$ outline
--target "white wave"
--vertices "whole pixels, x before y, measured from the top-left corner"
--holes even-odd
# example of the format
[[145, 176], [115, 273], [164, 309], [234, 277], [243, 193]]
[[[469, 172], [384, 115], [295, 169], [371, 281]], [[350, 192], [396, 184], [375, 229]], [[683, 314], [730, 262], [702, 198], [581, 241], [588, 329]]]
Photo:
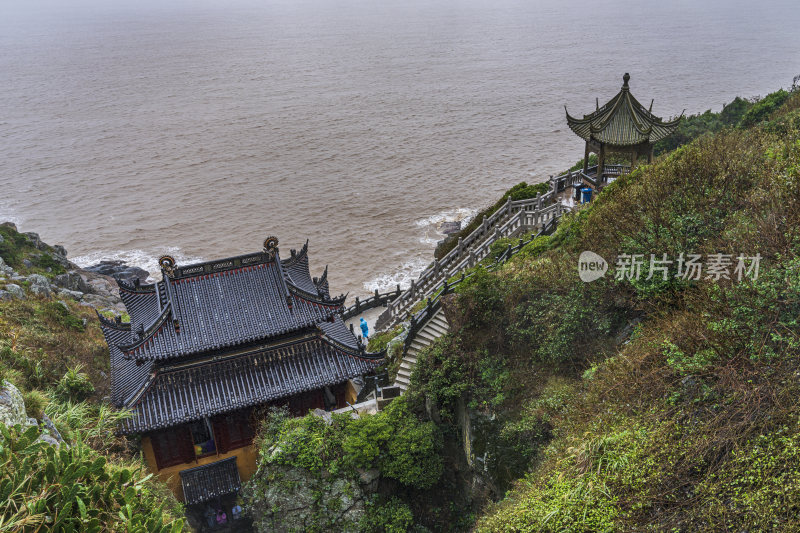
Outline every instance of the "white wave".
[[14, 211], [7, 202], [0, 201], [0, 223], [6, 222], [10, 222], [14, 224], [19, 227], [21, 222], [20, 218], [16, 215]]
[[364, 288], [373, 293], [376, 289], [380, 292], [383, 292], [395, 289], [398, 283], [403, 290], [409, 287], [412, 280], [417, 279], [421, 272], [427, 267], [430, 262], [422, 258], [417, 258], [403, 264], [396, 270], [391, 273], [385, 273], [378, 276], [370, 281], [364, 283]]
[[203, 261], [203, 258], [185, 255], [176, 247], [169, 247], [158, 253], [153, 253], [137, 249], [130, 250], [104, 251], [93, 252], [69, 259], [81, 267], [85, 267], [93, 265], [103, 261], [121, 261], [127, 265], [142, 268], [150, 273], [149, 281], [153, 281], [161, 279], [161, 274], [158, 262], [159, 257], [166, 254], [173, 256], [179, 266]]
[[470, 208], [455, 208], [438, 213], [416, 221], [416, 226], [422, 228], [423, 232], [419, 239], [421, 243], [428, 245], [434, 246], [446, 236], [441, 231], [443, 222], [457, 221], [461, 222], [462, 228], [469, 224], [476, 215], [479, 210]]
[[416, 221], [415, 224], [420, 227], [432, 226], [441, 227], [442, 222], [451, 221], [461, 221], [463, 225], [468, 224], [471, 219], [477, 214], [477, 209], [469, 208], [455, 208], [438, 213]]

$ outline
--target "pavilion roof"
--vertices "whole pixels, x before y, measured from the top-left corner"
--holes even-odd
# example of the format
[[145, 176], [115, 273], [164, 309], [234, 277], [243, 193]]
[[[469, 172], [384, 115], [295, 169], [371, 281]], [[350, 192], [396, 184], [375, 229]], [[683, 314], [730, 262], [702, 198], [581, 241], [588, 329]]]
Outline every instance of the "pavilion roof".
[[675, 120], [666, 122], [652, 114], [650, 110], [641, 105], [631, 93], [628, 84], [630, 77], [626, 72], [623, 78], [624, 83], [620, 91], [607, 103], [592, 113], [580, 118], [575, 118], [566, 111], [567, 121], [570, 129], [583, 139], [613, 146], [628, 146], [646, 143], [654, 143], [672, 134], [680, 122], [682, 115]]

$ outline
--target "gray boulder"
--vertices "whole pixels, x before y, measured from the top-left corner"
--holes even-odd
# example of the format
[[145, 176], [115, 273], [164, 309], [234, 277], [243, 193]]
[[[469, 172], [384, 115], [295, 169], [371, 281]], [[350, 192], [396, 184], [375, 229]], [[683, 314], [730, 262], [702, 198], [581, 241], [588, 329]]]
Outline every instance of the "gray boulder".
[[49, 288], [50, 284], [49, 280], [44, 276], [40, 274], [32, 274], [28, 276], [28, 281], [33, 285], [37, 285], [44, 286]]
[[244, 490], [244, 499], [254, 518], [254, 530], [258, 532], [272, 532], [276, 533], [317, 529], [327, 526], [341, 532], [360, 532], [360, 522], [365, 513], [365, 502], [367, 495], [357, 480], [315, 474], [303, 469], [278, 465], [264, 465], [248, 482]]
[[13, 284], [7, 284], [5, 290], [10, 293], [13, 298], [21, 299], [25, 299], [25, 293], [23, 289], [19, 285]]
[[34, 294], [42, 296], [50, 296], [50, 284], [48, 279], [44, 276], [40, 274], [33, 274], [27, 277], [30, 284], [30, 291]]
[[18, 231], [17, 228], [17, 227], [13, 222], [7, 221], [6, 222], [0, 223], [0, 227], [8, 227], [14, 230], [14, 231]]
[[145, 270], [138, 267], [126, 265], [123, 261], [107, 261], [109, 260], [84, 268], [84, 270], [113, 277], [114, 279], [132, 284], [137, 280], [141, 283], [146, 283], [150, 274]]
[[1, 273], [7, 276], [12, 276], [14, 273], [13, 269], [8, 265], [5, 262], [1, 256], [0, 258], [0, 273]]
[[58, 290], [58, 296], [62, 298], [69, 298], [74, 300], [79, 301], [84, 297], [84, 293], [79, 291], [74, 291], [67, 289], [63, 289]]
[[13, 296], [8, 291], [4, 290], [0, 290], [0, 301], [13, 299]]
[[54, 244], [53, 249], [56, 254], [66, 258], [67, 254], [67, 252], [64, 246], [60, 245], [55, 245]]
[[30, 243], [36, 248], [40, 250], [47, 250], [48, 245], [43, 242], [38, 234], [34, 232], [25, 232], [24, 234], [27, 238]]
[[90, 288], [83, 276], [77, 271], [71, 271], [57, 276], [56, 276], [53, 281], [56, 286], [72, 291], [78, 291], [82, 293], [89, 292]]
[[10, 427], [18, 424], [24, 426], [28, 426], [28, 420], [22, 395], [14, 385], [7, 381], [3, 381], [0, 390], [0, 424]]

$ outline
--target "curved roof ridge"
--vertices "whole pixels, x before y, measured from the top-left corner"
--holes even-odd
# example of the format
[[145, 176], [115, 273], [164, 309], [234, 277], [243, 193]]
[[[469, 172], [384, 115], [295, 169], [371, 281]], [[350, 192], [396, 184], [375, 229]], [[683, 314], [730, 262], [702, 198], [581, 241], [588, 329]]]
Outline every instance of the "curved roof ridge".
[[95, 312], [101, 324], [102, 325], [118, 331], [130, 331], [131, 325], [129, 322], [123, 322], [109, 319], [103, 315], [97, 310], [95, 308]]
[[120, 289], [128, 292], [135, 293], [151, 293], [155, 292], [156, 288], [156, 284], [154, 283], [149, 284], [139, 285], [115, 278], [115, 280], [119, 288]]
[[317, 294], [313, 294], [287, 281], [286, 286], [289, 292], [289, 293], [304, 300], [308, 303], [326, 306], [341, 307], [346, 299], [347, 295], [342, 295], [326, 300], [321, 297]]
[[167, 317], [171, 315], [172, 307], [172, 303], [168, 301], [161, 314], [148, 328], [143, 331], [143, 336], [135, 342], [127, 345], [118, 345], [118, 347], [126, 357], [130, 358], [130, 353], [150, 341], [157, 333], [159, 329], [163, 326], [166, 321]]
[[283, 265], [287, 267], [294, 265], [298, 261], [307, 256], [308, 252], [309, 242], [308, 238], [299, 251], [292, 249], [290, 257], [286, 259], [281, 260]]

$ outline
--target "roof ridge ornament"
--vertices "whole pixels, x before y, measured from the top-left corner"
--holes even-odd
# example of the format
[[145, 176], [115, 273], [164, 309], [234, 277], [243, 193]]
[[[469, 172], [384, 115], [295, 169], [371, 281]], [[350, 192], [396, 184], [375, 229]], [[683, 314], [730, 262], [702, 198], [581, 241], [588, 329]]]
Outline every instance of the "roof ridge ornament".
[[275, 236], [270, 236], [263, 242], [264, 251], [268, 256], [270, 260], [274, 259], [278, 249], [279, 239]]
[[623, 89], [625, 89], [629, 88], [629, 86], [630, 74], [626, 72], [623, 77]]
[[173, 256], [168, 255], [164, 255], [160, 257], [158, 262], [162, 272], [165, 272], [168, 276], [172, 277], [176, 266], [176, 262]]

